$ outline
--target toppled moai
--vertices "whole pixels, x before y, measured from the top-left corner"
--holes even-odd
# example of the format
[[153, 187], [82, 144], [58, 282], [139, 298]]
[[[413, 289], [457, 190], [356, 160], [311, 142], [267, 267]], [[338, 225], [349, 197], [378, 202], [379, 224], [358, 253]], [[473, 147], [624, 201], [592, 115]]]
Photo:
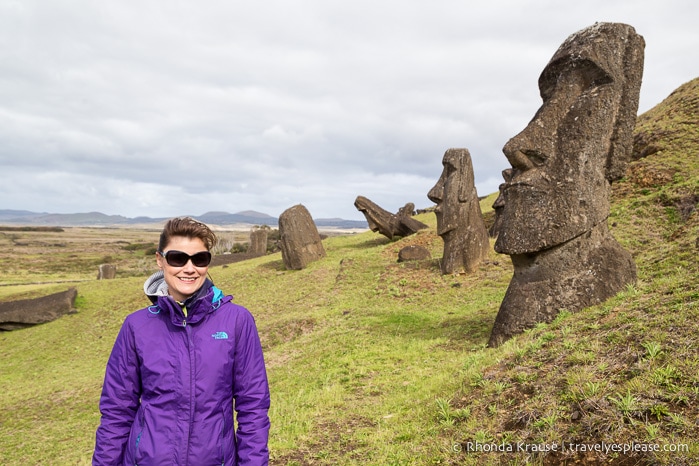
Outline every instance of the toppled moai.
[[467, 149], [448, 149], [442, 158], [443, 171], [435, 186], [428, 192], [427, 197], [437, 204], [435, 211], [437, 222], [437, 233], [443, 240], [444, 244], [441, 268], [443, 274], [475, 271], [479, 264], [487, 257], [490, 247], [489, 239], [483, 218], [475, 185], [471, 156]]
[[631, 255], [612, 237], [607, 224], [610, 208], [611, 183], [622, 177], [630, 157], [643, 69], [644, 41], [631, 26], [618, 23], [597, 23], [570, 36], [555, 53], [539, 77], [539, 88], [543, 103], [528, 126], [505, 145], [502, 150], [513, 168], [503, 171], [504, 182], [494, 206], [496, 217], [494, 232], [497, 236], [494, 250], [511, 256], [514, 274], [500, 308], [489, 341], [489, 346], [497, 346], [511, 337], [541, 322], [550, 322], [562, 310], [573, 312], [602, 302], [636, 281], [636, 267]]
[[326, 256], [319, 232], [310, 214], [304, 205], [299, 204], [284, 211], [279, 218], [280, 243], [283, 261], [287, 269], [300, 270], [304, 268], [310, 263]]
[[364, 196], [358, 196], [354, 204], [357, 209], [363, 213], [367, 221], [371, 231], [378, 232], [390, 239], [409, 236], [422, 229], [429, 228], [425, 224], [413, 218], [415, 207], [413, 203], [408, 203], [395, 214], [392, 213], [382, 208]]
[[8, 331], [21, 329], [53, 321], [66, 314], [74, 313], [77, 294], [76, 288], [72, 287], [65, 291], [37, 298], [25, 299], [0, 303], [0, 331]]

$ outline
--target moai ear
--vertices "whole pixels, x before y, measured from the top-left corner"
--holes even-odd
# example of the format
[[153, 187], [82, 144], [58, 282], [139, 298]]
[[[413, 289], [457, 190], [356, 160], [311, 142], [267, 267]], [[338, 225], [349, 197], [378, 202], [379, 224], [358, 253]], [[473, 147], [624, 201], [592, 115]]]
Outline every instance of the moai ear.
[[460, 149], [461, 153], [458, 158], [458, 169], [461, 175], [459, 178], [458, 198], [459, 202], [466, 202], [477, 196], [475, 188], [475, 180], [471, 157], [469, 151], [466, 149]]

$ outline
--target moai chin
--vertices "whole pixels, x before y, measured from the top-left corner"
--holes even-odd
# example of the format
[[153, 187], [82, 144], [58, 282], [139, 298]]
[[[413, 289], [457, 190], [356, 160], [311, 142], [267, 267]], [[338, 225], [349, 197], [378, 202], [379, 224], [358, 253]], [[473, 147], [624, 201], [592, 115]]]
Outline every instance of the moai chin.
[[443, 274], [456, 273], [463, 271], [473, 272], [488, 254], [490, 246], [475, 186], [471, 155], [467, 149], [448, 149], [442, 159], [443, 171], [435, 186], [428, 192], [427, 197], [436, 204], [435, 212], [437, 220], [437, 233], [443, 240], [444, 244], [441, 268]]
[[636, 281], [636, 267], [630, 254], [621, 247], [608, 231], [607, 220], [610, 210], [609, 196], [612, 182], [622, 177], [631, 152], [643, 68], [644, 40], [631, 26], [618, 23], [597, 23], [570, 36], [553, 56], [539, 78], [539, 88], [543, 103], [528, 126], [505, 145], [502, 150], [513, 168], [503, 171], [505, 182], [495, 203], [495, 251], [512, 256], [514, 274], [500, 308], [490, 337], [489, 346], [497, 346], [512, 336], [543, 322], [549, 322], [563, 309], [574, 312], [603, 301]]

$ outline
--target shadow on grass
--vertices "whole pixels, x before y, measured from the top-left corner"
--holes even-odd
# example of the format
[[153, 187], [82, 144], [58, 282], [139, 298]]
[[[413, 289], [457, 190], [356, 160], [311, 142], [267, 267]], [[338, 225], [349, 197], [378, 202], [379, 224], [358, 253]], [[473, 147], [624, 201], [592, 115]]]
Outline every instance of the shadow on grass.
[[400, 314], [393, 313], [391, 314], [374, 316], [372, 320], [377, 322], [369, 328], [375, 329], [376, 336], [395, 336], [410, 339], [437, 340], [446, 339], [439, 347], [449, 350], [459, 351], [476, 347], [482, 347], [487, 343], [496, 314], [486, 315], [479, 313], [459, 316], [455, 315], [442, 319], [431, 316], [412, 313]]
[[261, 269], [269, 270], [274, 271], [287, 271], [286, 267], [284, 264], [283, 260], [279, 259], [281, 260], [270, 261], [262, 264], [258, 267]]
[[395, 240], [391, 240], [386, 237], [381, 235], [376, 235], [378, 236], [372, 238], [365, 241], [354, 244], [350, 244], [342, 247], [345, 249], [370, 249], [379, 246], [389, 244], [396, 241]]

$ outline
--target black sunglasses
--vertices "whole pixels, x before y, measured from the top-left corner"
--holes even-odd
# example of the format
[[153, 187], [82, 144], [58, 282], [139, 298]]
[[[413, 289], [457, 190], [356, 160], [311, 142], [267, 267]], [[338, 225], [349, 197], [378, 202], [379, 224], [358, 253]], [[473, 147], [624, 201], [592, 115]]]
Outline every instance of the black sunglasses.
[[171, 266], [176, 267], [184, 267], [190, 259], [195, 267], [207, 267], [210, 263], [213, 255], [208, 251], [202, 251], [190, 256], [190, 255], [184, 252], [175, 250], [171, 250], [166, 252], [158, 251], [160, 255], [165, 258], [166, 262]]

